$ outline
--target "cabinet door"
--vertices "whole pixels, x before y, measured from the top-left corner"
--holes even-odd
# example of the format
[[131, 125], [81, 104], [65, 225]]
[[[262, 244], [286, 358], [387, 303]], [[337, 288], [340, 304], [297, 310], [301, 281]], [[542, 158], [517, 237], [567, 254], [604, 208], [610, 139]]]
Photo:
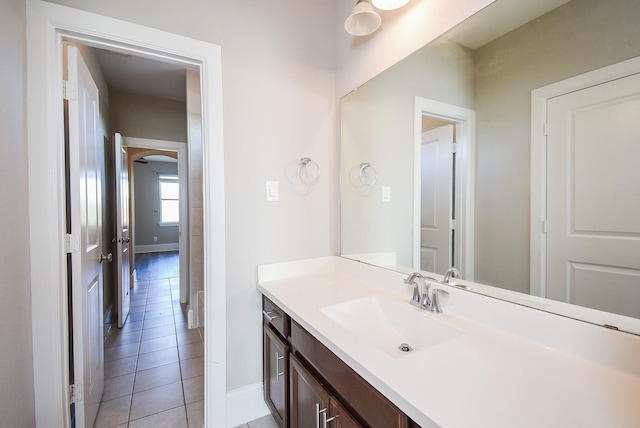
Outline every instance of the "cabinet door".
[[335, 397], [331, 396], [329, 402], [329, 409], [327, 421], [326, 426], [332, 428], [360, 428], [363, 426], [356, 421], [356, 420], [341, 404]]
[[276, 421], [281, 428], [286, 428], [288, 424], [288, 370], [289, 348], [268, 325], [263, 324], [263, 330], [264, 354], [263, 358], [264, 364], [263, 368], [265, 401], [270, 409]]
[[290, 359], [290, 390], [291, 428], [321, 428], [320, 419], [321, 411], [326, 411], [329, 401], [329, 394], [315, 378], [293, 355]]

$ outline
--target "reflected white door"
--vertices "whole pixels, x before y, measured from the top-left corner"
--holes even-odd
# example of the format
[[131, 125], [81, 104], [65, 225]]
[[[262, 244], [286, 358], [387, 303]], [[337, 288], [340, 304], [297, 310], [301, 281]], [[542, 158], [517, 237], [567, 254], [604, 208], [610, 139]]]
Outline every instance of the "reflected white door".
[[435, 129], [423, 132], [421, 151], [421, 206], [420, 245], [420, 269], [431, 272], [444, 273], [451, 265], [451, 229], [452, 207], [453, 165], [453, 147], [454, 129], [453, 125], [446, 125]]
[[93, 426], [104, 388], [103, 325], [103, 290], [102, 259], [108, 257], [102, 254], [102, 198], [101, 189], [104, 170], [102, 140], [98, 133], [99, 115], [98, 90], [79, 52], [75, 47], [69, 46], [67, 50], [68, 110], [68, 122], [69, 142], [68, 151], [69, 183], [68, 196], [70, 204], [71, 236], [79, 243], [71, 251], [71, 270], [74, 384], [82, 386], [82, 399], [75, 403], [76, 427], [89, 427]]
[[579, 305], [638, 318], [640, 314], [640, 165], [640, 75], [634, 75], [553, 98], [548, 101], [547, 218], [547, 297]]
[[118, 328], [123, 327], [129, 314], [130, 302], [130, 250], [129, 207], [129, 182], [127, 164], [127, 153], [121, 134], [117, 133], [114, 136], [114, 161], [115, 195], [116, 223], [115, 227], [116, 233], [116, 266], [117, 298]]

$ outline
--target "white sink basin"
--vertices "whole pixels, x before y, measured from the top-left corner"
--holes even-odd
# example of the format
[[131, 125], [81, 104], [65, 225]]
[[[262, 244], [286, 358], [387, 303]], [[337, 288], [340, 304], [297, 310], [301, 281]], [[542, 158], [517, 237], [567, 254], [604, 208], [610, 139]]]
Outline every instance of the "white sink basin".
[[[399, 357], [411, 354], [454, 338], [464, 333], [463, 331], [437, 320], [429, 313], [422, 311], [407, 304], [403, 305], [387, 299], [376, 296], [371, 296], [321, 308], [320, 311], [332, 320], [380, 350], [393, 357]], [[400, 350], [402, 344], [408, 344], [411, 350]]]

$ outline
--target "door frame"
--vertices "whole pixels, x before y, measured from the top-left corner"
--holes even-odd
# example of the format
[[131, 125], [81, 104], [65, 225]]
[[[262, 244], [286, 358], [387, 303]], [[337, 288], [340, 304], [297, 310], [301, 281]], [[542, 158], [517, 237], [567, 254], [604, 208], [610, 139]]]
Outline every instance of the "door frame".
[[530, 199], [531, 203], [530, 240], [530, 294], [535, 296], [546, 297], [546, 280], [547, 240], [545, 229], [547, 205], [547, 163], [546, 150], [547, 140], [545, 133], [547, 119], [547, 103], [549, 99], [634, 74], [640, 73], [640, 56], [576, 76], [531, 91], [531, 186]]
[[31, 307], [35, 412], [37, 426], [66, 427], [70, 425], [69, 388], [69, 350], [66, 254], [65, 169], [62, 84], [62, 41], [69, 40], [92, 46], [184, 64], [200, 71], [203, 129], [204, 267], [205, 304], [209, 314], [205, 322], [205, 425], [213, 426], [213, 414], [217, 424], [226, 424], [226, 300], [225, 279], [224, 148], [223, 140], [221, 51], [219, 46], [155, 29], [39, 0], [27, 0], [27, 108], [29, 199]]
[[420, 210], [422, 123], [422, 116], [425, 115], [455, 123], [456, 135], [456, 170], [454, 178], [456, 182], [456, 210], [457, 216], [456, 223], [456, 239], [459, 244], [460, 252], [460, 264], [459, 269], [464, 273], [465, 279], [473, 281], [474, 275], [474, 254], [475, 160], [475, 111], [463, 107], [452, 105], [430, 99], [414, 96], [414, 161], [413, 170], [414, 176], [413, 221], [413, 265], [415, 270], [420, 270]]
[[[187, 143], [164, 140], [151, 139], [134, 137], [128, 137], [123, 135], [122, 137], [126, 147], [165, 151], [170, 151], [177, 152], [179, 187], [180, 206], [179, 235], [179, 270], [180, 292], [180, 302], [191, 304], [190, 300], [192, 284], [189, 281], [189, 266], [190, 262], [189, 245], [190, 230], [189, 217], [188, 180]], [[132, 215], [130, 220], [131, 230], [135, 232], [135, 207], [133, 203], [130, 211]], [[132, 188], [129, 193], [132, 195], [131, 202], [135, 202], [135, 195]], [[135, 245], [135, 240], [132, 235], [131, 242]], [[135, 183], [135, 174], [130, 182]], [[135, 246], [132, 252], [134, 259], [135, 257]]]

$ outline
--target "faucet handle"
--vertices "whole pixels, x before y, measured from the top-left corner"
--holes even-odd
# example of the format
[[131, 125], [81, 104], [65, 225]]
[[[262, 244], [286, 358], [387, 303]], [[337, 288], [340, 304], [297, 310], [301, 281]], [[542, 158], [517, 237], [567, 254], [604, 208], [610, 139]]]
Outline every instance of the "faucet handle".
[[449, 295], [449, 292], [443, 289], [438, 289], [434, 288], [432, 291], [431, 311], [435, 313], [443, 313], [442, 308], [440, 304], [439, 296], [440, 294]]
[[424, 290], [420, 303], [423, 308], [428, 309], [430, 308], [432, 304], [432, 300], [429, 296], [429, 292], [431, 284], [427, 282], [424, 282]]

